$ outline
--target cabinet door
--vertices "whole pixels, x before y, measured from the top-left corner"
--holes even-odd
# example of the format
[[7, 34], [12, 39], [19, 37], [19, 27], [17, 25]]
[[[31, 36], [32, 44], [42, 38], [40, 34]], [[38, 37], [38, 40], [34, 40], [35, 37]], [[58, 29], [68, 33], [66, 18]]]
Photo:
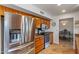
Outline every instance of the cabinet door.
[[0, 15], [4, 15], [4, 11], [2, 6], [0, 6]]
[[53, 32], [50, 32], [50, 44], [53, 44]]
[[41, 45], [35, 49], [35, 53], [38, 53], [43, 49], [44, 45]]
[[47, 20], [46, 23], [48, 27], [49, 29], [50, 27], [50, 20]]
[[37, 18], [36, 19], [35, 24], [36, 28], [40, 28], [41, 26], [41, 19]]
[[50, 21], [48, 20], [44, 20], [43, 23], [48, 26], [49, 29], [50, 26]]
[[38, 47], [41, 45], [44, 45], [44, 40], [41, 38], [37, 38], [37, 41], [35, 41], [35, 46]]
[[44, 47], [44, 38], [43, 37], [39, 37], [35, 39], [35, 53], [37, 53], [41, 51]]

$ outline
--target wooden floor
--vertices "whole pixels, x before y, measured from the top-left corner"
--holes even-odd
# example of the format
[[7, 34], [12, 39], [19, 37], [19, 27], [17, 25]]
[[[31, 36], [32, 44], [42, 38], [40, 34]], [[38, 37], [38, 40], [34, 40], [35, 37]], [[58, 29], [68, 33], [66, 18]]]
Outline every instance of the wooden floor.
[[49, 47], [45, 49], [38, 53], [41, 54], [75, 54], [75, 50], [73, 50], [72, 45], [71, 43], [67, 42], [63, 42], [62, 44], [60, 43], [59, 45], [55, 44], [50, 45]]

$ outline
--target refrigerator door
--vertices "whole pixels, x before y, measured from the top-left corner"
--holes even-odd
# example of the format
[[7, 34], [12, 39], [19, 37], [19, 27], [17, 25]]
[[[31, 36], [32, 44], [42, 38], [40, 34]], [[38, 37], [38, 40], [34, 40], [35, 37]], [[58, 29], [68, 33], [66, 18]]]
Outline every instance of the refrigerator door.
[[32, 22], [34, 22], [32, 18], [32, 17], [27, 16], [26, 18], [25, 16], [25, 23], [26, 21], [25, 26], [25, 42], [29, 42], [33, 41], [33, 37], [32, 39], [33, 35], [33, 30], [34, 32], [33, 27], [34, 23]]
[[25, 42], [25, 18], [26, 17], [22, 16], [21, 25], [21, 35], [20, 44], [26, 43]]
[[25, 16], [25, 43], [29, 43], [33, 42], [33, 43], [28, 46], [28, 50], [30, 51], [29, 54], [30, 54], [34, 53], [34, 32], [35, 34], [34, 30], [35, 32], [34, 27], [34, 19], [31, 17], [27, 16], [26, 18]]
[[29, 42], [34, 41], [33, 37], [34, 35], [33, 31], [35, 30], [32, 28], [34, 28], [33, 24], [34, 26], [34, 19], [31, 18], [33, 17], [29, 17]]
[[7, 12], [5, 12], [4, 15], [4, 53], [8, 53], [8, 51], [9, 49], [17, 46], [23, 43], [24, 43], [24, 17], [20, 15], [14, 14]]
[[27, 21], [29, 21], [28, 17], [25, 17], [25, 28], [24, 26], [25, 30], [25, 43], [27, 43], [29, 39], [29, 22]]
[[[17, 47], [17, 45], [18, 43], [20, 47], [22, 44], [29, 43], [30, 44], [31, 43], [33, 44], [29, 45], [26, 50], [28, 49], [31, 50], [33, 50], [34, 46], [34, 43], [31, 42], [34, 42], [34, 37], [33, 39], [34, 35], [34, 30], [35, 32], [34, 27], [34, 19], [32, 17], [26, 16], [28, 17], [19, 15], [16, 14], [13, 14], [6, 12], [4, 14], [4, 53], [11, 53], [13, 52], [8, 52], [10, 48], [11, 49]], [[32, 48], [33, 49], [31, 49], [31, 48]]]

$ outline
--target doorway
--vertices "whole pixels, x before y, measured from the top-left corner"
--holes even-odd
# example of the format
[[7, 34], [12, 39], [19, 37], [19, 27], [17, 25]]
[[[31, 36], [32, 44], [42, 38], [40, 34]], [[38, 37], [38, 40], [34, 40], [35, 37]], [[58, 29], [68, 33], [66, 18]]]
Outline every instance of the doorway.
[[65, 19], [60, 19], [59, 22], [59, 43], [62, 47], [64, 49], [73, 49], [73, 45], [74, 33], [74, 29], [73, 18], [67, 18]]

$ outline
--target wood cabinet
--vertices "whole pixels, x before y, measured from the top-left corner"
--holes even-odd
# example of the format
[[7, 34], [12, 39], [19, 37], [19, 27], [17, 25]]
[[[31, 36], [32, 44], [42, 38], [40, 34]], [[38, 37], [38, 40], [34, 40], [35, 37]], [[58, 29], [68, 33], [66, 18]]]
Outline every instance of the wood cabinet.
[[37, 53], [41, 51], [43, 48], [44, 50], [44, 37], [40, 35], [41, 36], [36, 36], [35, 41], [35, 53]]
[[1, 5], [0, 8], [0, 15], [3, 15], [3, 11]]
[[50, 32], [49, 35], [50, 40], [50, 44], [53, 44], [53, 32]]
[[36, 28], [40, 28], [41, 26], [41, 24], [42, 22], [40, 18], [36, 18], [35, 22], [35, 26]]
[[35, 24], [36, 28], [40, 28], [42, 23], [43, 24], [44, 24], [48, 26], [49, 29], [50, 27], [50, 20], [38, 18], [35, 19]]
[[77, 36], [76, 34], [75, 40], [76, 38], [75, 43], [75, 53], [78, 54], [79, 54], [79, 35]]
[[43, 19], [42, 22], [44, 24], [48, 26], [49, 29], [50, 27], [50, 20]]
[[[35, 53], [39, 53], [40, 51], [44, 49], [44, 35], [36, 35], [35, 38]], [[37, 28], [41, 28], [41, 24], [44, 24], [48, 26], [49, 29], [50, 27], [50, 21], [46, 19], [37, 18], [35, 21], [35, 27]], [[52, 34], [50, 34], [50, 43], [52, 43]]]

